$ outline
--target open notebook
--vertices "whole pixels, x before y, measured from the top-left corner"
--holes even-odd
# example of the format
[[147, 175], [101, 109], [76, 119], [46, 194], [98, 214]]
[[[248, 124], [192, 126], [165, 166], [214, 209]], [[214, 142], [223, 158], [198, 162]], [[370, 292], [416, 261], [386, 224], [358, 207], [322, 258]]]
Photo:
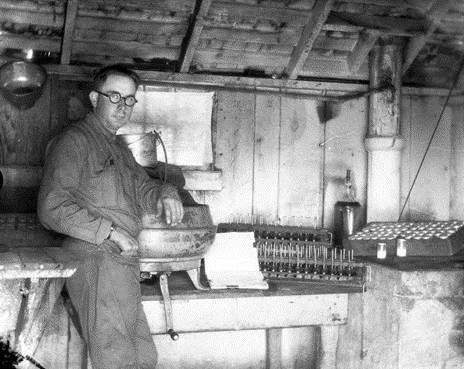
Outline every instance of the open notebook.
[[235, 288], [250, 289], [268, 289], [268, 285], [259, 269], [257, 249], [253, 247], [254, 237], [253, 232], [230, 232], [226, 233], [217, 233], [215, 240], [205, 256], [205, 270], [211, 289]]

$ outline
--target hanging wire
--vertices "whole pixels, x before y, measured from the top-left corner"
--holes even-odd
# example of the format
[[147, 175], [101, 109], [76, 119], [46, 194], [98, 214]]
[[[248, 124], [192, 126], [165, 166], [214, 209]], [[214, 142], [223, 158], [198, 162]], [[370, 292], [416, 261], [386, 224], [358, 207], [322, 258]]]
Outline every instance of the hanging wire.
[[156, 130], [153, 130], [152, 133], [154, 134], [155, 138], [155, 143], [157, 139], [160, 143], [162, 147], [164, 155], [165, 162], [164, 165], [164, 174], [163, 183], [167, 183], [167, 172], [168, 162], [167, 153], [164, 142], [159, 134]]
[[421, 169], [425, 160], [427, 154], [429, 150], [434, 137], [441, 121], [446, 107], [459, 79], [459, 77], [464, 68], [464, 55], [463, 55], [456, 75], [450, 88], [448, 94], [444, 103], [438, 119], [427, 146], [424, 154], [417, 170], [413, 181], [410, 187], [407, 195], [398, 218], [398, 222], [400, 221], [406, 206], [408, 202], [413, 188], [416, 182]]

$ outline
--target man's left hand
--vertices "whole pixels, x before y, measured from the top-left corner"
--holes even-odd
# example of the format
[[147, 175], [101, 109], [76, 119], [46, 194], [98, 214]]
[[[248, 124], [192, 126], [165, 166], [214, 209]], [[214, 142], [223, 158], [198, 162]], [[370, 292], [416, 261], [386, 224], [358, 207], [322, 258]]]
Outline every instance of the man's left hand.
[[181, 202], [177, 199], [166, 197], [157, 200], [156, 209], [156, 217], [160, 217], [164, 211], [166, 223], [169, 225], [175, 225], [181, 222], [183, 218], [184, 214], [184, 210]]

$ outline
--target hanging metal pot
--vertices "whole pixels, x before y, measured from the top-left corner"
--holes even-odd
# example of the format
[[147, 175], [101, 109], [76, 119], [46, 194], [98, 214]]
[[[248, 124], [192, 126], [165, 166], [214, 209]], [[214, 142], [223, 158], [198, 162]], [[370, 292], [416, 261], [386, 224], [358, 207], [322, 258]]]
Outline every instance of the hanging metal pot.
[[47, 74], [44, 68], [34, 63], [23, 61], [13, 61], [3, 64], [0, 68], [0, 89], [5, 98], [15, 106], [22, 110], [31, 108], [39, 97], [40, 97], [47, 78]]
[[152, 132], [145, 132], [147, 133], [133, 134], [121, 134], [117, 135], [118, 139], [125, 143], [132, 153], [135, 159], [138, 164], [144, 167], [152, 167], [156, 166], [157, 162], [157, 152], [156, 148], [157, 144], [157, 140], [156, 135]]

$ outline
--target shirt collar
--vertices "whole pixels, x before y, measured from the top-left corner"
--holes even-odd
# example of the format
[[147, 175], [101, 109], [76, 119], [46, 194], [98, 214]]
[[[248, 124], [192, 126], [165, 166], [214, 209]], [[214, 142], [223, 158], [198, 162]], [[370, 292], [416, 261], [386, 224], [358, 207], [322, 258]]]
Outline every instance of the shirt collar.
[[104, 135], [107, 139], [114, 141], [117, 139], [116, 134], [113, 134], [112, 132], [105, 128], [104, 123], [103, 123], [101, 118], [97, 116], [94, 112], [91, 112], [87, 114], [86, 120], [91, 126], [94, 129], [99, 133]]

